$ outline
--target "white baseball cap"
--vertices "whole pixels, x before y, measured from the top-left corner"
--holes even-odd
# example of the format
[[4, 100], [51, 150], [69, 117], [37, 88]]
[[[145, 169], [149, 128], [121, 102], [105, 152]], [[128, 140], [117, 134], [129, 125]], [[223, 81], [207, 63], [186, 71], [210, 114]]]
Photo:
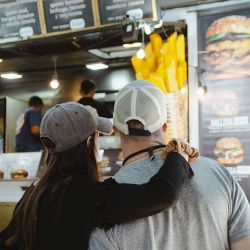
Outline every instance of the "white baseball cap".
[[[164, 95], [161, 90], [149, 82], [144, 80], [136, 80], [127, 85], [119, 91], [118, 96], [115, 102], [113, 119], [113, 123], [116, 128], [126, 135], [143, 136], [149, 136], [163, 126], [167, 119], [167, 113], [166, 100]], [[140, 121], [144, 125], [144, 129], [129, 129], [127, 123], [132, 120]]]

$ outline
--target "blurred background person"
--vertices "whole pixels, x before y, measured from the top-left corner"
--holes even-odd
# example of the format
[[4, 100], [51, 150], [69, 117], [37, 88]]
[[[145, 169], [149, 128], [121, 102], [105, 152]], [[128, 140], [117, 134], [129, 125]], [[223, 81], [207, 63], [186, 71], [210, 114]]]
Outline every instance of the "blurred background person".
[[87, 80], [83, 80], [81, 84], [80, 95], [81, 93], [82, 97], [78, 102], [83, 105], [87, 106], [88, 105], [96, 109], [97, 112], [99, 116], [100, 116], [108, 118], [112, 118], [112, 114], [108, 107], [105, 103], [97, 101], [93, 99], [96, 89], [96, 85], [92, 80], [86, 79]]
[[41, 114], [42, 109], [44, 104], [43, 103], [42, 99], [37, 96], [32, 96], [29, 100], [29, 108], [27, 109], [21, 114], [16, 123], [16, 151], [19, 152], [32, 152], [39, 151], [43, 148], [42, 143], [40, 139], [40, 126], [42, 117]]

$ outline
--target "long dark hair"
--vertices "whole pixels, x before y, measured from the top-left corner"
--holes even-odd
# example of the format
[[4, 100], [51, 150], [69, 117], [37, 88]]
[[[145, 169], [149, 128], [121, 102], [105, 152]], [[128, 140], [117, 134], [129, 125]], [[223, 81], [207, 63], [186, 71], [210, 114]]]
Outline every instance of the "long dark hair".
[[[52, 197], [59, 190], [60, 195], [59, 200], [63, 200], [64, 194], [74, 175], [80, 175], [87, 176], [94, 180], [98, 180], [98, 175], [99, 177], [96, 161], [96, 145], [95, 147], [96, 134], [93, 134], [82, 143], [66, 151], [58, 153], [49, 153], [47, 157], [41, 178], [33, 185], [29, 188], [16, 208], [14, 212], [12, 220], [9, 225], [10, 229], [14, 228], [13, 234], [5, 241], [5, 245], [10, 246], [18, 246], [18, 249], [27, 250], [32, 250], [36, 249], [38, 210], [40, 200], [45, 191], [50, 193]], [[45, 138], [44, 137], [43, 141], [47, 148], [54, 146], [52, 142]]]

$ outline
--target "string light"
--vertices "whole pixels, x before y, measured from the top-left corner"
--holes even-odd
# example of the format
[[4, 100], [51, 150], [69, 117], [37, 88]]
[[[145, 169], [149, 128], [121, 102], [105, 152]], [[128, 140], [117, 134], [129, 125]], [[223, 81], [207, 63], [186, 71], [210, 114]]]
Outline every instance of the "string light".
[[182, 96], [186, 95], [187, 91], [187, 87], [185, 86], [183, 87], [182, 87], [180, 91]]
[[142, 47], [137, 51], [136, 56], [140, 59], [144, 59], [145, 57], [145, 52], [143, 48]]
[[140, 48], [137, 52], [136, 54], [137, 58], [142, 59], [146, 58], [145, 57], [145, 53], [144, 48], [145, 48], [144, 39], [144, 29], [143, 25], [141, 29], [142, 31], [142, 44]]
[[52, 60], [53, 58], [54, 68], [54, 74], [52, 79], [50, 83], [50, 87], [53, 89], [57, 89], [58, 88], [60, 84], [58, 80], [57, 70], [57, 66], [56, 61], [57, 63], [57, 57], [55, 56], [53, 56]]
[[197, 88], [196, 92], [197, 96], [201, 97], [204, 96], [207, 91], [207, 87], [205, 86], [201, 86]]
[[53, 89], [57, 89], [59, 87], [59, 83], [57, 79], [52, 79], [50, 83], [51, 88]]

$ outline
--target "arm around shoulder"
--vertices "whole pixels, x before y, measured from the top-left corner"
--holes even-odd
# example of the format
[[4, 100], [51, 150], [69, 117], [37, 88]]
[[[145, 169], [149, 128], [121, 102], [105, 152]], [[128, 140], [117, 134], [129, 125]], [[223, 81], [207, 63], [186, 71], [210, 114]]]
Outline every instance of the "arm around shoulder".
[[175, 203], [184, 184], [188, 178], [192, 175], [192, 171], [189, 165], [181, 155], [177, 153], [170, 153], [158, 173], [147, 183], [142, 185], [126, 184], [117, 184], [114, 180], [110, 180], [105, 184], [108, 186], [105, 198], [101, 209], [102, 217], [100, 226], [112, 226], [116, 224], [122, 223], [152, 215], [171, 207]]

